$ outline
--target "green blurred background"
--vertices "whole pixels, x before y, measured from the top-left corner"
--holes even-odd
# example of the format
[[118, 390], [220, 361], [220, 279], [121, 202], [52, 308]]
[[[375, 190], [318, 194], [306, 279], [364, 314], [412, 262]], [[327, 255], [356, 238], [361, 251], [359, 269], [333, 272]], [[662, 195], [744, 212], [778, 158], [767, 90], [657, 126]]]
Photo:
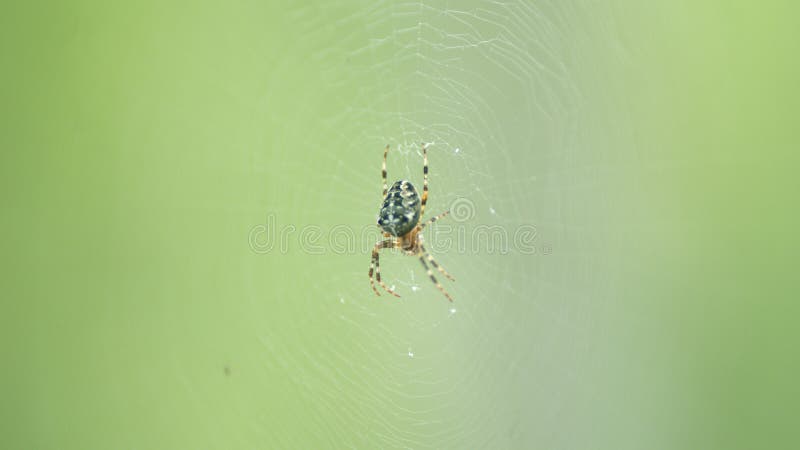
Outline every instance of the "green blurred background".
[[[6, 3], [0, 16], [2, 127], [2, 359], [0, 420], [3, 449], [216, 448], [797, 448], [799, 402], [796, 293], [797, 209], [798, 7], [790, 2], [407, 2], [232, 2], [76, 2]], [[451, 305], [433, 288], [414, 259], [388, 253], [382, 259], [385, 278], [403, 297], [373, 296], [366, 275], [380, 195], [380, 161], [383, 146], [390, 143], [389, 176], [421, 182], [420, 141], [431, 142], [431, 213], [460, 203], [468, 208], [469, 221], [443, 220], [440, 226], [536, 227], [535, 252], [449, 249], [434, 252], [458, 281], [444, 284], [457, 300]], [[324, 237], [311, 249], [300, 230], [329, 234], [337, 225], [358, 231], [355, 249], [343, 253]], [[266, 250], [267, 229], [296, 227], [284, 246]]]

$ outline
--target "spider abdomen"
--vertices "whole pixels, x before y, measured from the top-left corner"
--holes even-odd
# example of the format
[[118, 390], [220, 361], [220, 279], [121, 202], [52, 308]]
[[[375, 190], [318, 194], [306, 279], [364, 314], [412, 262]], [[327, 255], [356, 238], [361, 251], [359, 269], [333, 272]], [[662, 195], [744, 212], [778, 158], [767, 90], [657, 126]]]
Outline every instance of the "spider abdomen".
[[394, 183], [388, 191], [381, 207], [377, 223], [384, 231], [394, 236], [402, 236], [410, 232], [417, 224], [420, 218], [421, 206], [420, 198], [418, 193], [412, 184], [406, 180], [401, 180]]

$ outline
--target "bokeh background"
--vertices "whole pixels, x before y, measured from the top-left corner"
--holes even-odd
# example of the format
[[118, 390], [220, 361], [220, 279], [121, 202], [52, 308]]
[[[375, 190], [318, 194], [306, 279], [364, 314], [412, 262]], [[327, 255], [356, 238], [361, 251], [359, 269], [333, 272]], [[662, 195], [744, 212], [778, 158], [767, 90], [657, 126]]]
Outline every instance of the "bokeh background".
[[[209, 448], [720, 448], [798, 448], [797, 226], [798, 7], [792, 2], [603, 2], [356, 2], [20, 2], [4, 5], [0, 17], [2, 272], [0, 435], [5, 449]], [[389, 176], [421, 184], [420, 142], [430, 142], [432, 214], [459, 205], [462, 214], [431, 227], [468, 245], [436, 246], [436, 257], [457, 279], [444, 285], [456, 299], [451, 305], [436, 291], [415, 259], [387, 252], [382, 259], [384, 277], [403, 297], [374, 296], [366, 276], [380, 196], [380, 158], [390, 143]], [[510, 235], [522, 228], [536, 230], [530, 248], [510, 243], [506, 252], [470, 241], [477, 228], [492, 226]]]

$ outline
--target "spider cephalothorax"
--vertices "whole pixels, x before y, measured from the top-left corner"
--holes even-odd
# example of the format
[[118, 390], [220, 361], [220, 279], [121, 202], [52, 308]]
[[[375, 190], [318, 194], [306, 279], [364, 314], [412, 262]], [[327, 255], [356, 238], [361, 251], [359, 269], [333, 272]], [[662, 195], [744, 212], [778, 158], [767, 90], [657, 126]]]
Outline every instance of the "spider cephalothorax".
[[394, 183], [391, 188], [387, 188], [387, 182], [386, 160], [389, 148], [387, 144], [384, 153], [382, 176], [383, 180], [383, 200], [377, 222], [378, 226], [383, 230], [385, 239], [376, 243], [372, 253], [372, 259], [369, 272], [370, 283], [376, 294], [380, 295], [374, 284], [373, 275], [383, 289], [395, 296], [400, 297], [381, 280], [379, 258], [379, 250], [386, 248], [399, 248], [409, 255], [418, 256], [429, 277], [441, 292], [452, 302], [451, 298], [434, 276], [428, 264], [432, 266], [449, 279], [454, 280], [434, 259], [424, 247], [421, 232], [426, 226], [447, 215], [449, 210], [432, 218], [426, 223], [418, 224], [424, 212], [428, 196], [428, 176], [427, 147], [423, 144], [423, 192], [421, 197], [411, 183], [406, 180], [401, 180]]

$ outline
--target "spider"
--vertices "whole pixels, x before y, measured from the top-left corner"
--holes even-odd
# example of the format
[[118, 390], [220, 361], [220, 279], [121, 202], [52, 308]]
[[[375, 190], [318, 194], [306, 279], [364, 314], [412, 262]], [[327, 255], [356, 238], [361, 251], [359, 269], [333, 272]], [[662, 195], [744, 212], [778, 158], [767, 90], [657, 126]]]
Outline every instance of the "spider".
[[386, 285], [381, 279], [379, 256], [379, 250], [396, 248], [411, 256], [418, 256], [430, 279], [449, 301], [453, 301], [451, 297], [434, 276], [430, 267], [432, 266], [449, 279], [454, 281], [453, 277], [438, 264], [426, 249], [423, 243], [422, 230], [427, 226], [447, 215], [451, 211], [446, 211], [421, 224], [418, 222], [424, 213], [428, 195], [428, 172], [427, 145], [422, 144], [423, 158], [423, 192], [421, 198], [413, 185], [407, 180], [396, 181], [391, 187], [387, 189], [387, 179], [386, 160], [390, 145], [385, 146], [382, 169], [383, 189], [383, 201], [376, 224], [383, 230], [384, 239], [376, 243], [373, 249], [369, 272], [370, 284], [376, 295], [381, 296], [374, 283], [375, 279], [385, 291], [397, 297], [401, 297]]

